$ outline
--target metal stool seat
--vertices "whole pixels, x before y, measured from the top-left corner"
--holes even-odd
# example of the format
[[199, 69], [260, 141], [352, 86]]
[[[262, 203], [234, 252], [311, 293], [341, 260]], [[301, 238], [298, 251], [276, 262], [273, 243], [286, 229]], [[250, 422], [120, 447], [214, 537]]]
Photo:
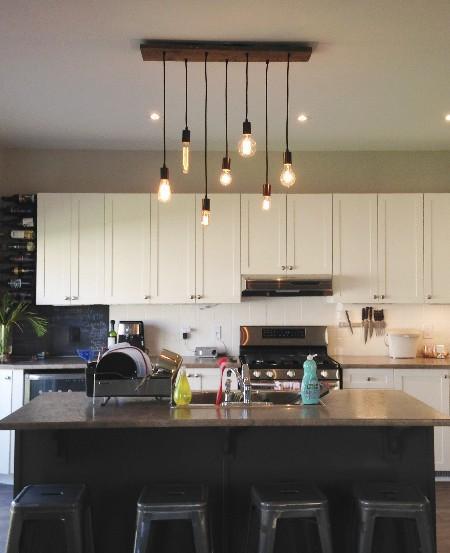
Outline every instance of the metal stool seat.
[[86, 487], [82, 485], [31, 485], [24, 488], [14, 499], [11, 504], [11, 516], [6, 549], [6, 553], [20, 553], [20, 544], [25, 522], [30, 521], [61, 520], [64, 524], [67, 553], [93, 553], [94, 549], [93, 545], [92, 528], [90, 510], [86, 498]]
[[258, 553], [270, 553], [274, 551], [277, 523], [280, 518], [295, 518], [299, 519], [312, 518], [316, 520], [321, 545], [322, 553], [332, 553], [332, 543], [329, 516], [328, 501], [325, 495], [314, 485], [305, 483], [276, 483], [252, 487], [252, 504], [259, 514], [259, 530]]
[[416, 522], [420, 543], [421, 553], [434, 553], [434, 534], [429, 501], [415, 486], [403, 483], [368, 483], [355, 486], [355, 496], [359, 513], [360, 523], [358, 541], [358, 553], [371, 553], [373, 544], [374, 530], [376, 518], [412, 519]]
[[208, 521], [207, 512], [207, 491], [204, 486], [196, 485], [167, 485], [165, 486], [149, 486], [144, 488], [139, 498], [137, 506], [137, 518], [134, 549], [134, 553], [145, 553], [150, 539], [152, 521], [187, 520], [191, 521], [196, 553], [210, 553]]

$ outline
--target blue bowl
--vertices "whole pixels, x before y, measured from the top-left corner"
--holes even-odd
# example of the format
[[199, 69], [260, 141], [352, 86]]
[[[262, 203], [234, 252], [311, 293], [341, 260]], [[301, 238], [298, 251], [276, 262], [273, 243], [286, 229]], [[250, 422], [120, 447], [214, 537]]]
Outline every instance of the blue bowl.
[[98, 356], [100, 350], [96, 349], [77, 349], [76, 352], [78, 356], [88, 363], [92, 362], [97, 360]]

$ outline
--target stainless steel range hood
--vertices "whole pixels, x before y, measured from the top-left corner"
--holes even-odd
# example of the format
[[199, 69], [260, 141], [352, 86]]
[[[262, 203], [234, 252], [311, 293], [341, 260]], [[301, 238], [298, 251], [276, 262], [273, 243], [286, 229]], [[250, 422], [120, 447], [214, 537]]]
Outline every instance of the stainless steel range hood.
[[330, 296], [333, 294], [332, 285], [332, 277], [329, 275], [307, 275], [287, 277], [288, 276], [264, 276], [260, 275], [252, 276], [242, 276], [242, 296], [258, 296], [275, 297], [302, 296]]

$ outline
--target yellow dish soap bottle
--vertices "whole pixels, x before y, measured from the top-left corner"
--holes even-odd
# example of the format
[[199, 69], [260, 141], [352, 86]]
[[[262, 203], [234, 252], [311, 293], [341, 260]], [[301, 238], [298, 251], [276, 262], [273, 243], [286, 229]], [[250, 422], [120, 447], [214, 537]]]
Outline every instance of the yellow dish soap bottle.
[[184, 368], [181, 368], [179, 372], [175, 386], [174, 393], [174, 401], [177, 406], [185, 406], [189, 405], [192, 399], [192, 394], [189, 382]]

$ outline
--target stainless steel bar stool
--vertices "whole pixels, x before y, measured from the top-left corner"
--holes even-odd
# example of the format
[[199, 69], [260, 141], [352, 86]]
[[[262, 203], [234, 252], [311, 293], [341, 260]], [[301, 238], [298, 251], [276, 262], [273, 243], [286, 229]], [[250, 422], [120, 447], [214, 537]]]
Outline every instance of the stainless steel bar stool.
[[358, 540], [358, 553], [372, 553], [375, 522], [377, 518], [412, 519], [416, 522], [420, 544], [421, 553], [435, 553], [434, 542], [434, 533], [429, 500], [415, 486], [401, 483], [369, 483], [355, 485], [355, 494], [360, 522]]
[[191, 520], [196, 553], [210, 553], [209, 534], [207, 511], [207, 491], [205, 487], [200, 485], [167, 485], [165, 486], [149, 486], [144, 488], [139, 498], [137, 506], [137, 518], [134, 549], [134, 553], [145, 553], [150, 539], [153, 521], [184, 520]]
[[328, 500], [320, 490], [311, 484], [301, 483], [279, 483], [252, 487], [252, 504], [259, 514], [259, 528], [258, 553], [270, 553], [274, 551], [277, 523], [280, 518], [288, 518], [299, 519], [312, 518], [316, 520], [318, 529], [322, 553], [332, 553], [332, 543], [328, 504]]
[[67, 553], [93, 553], [94, 551], [90, 508], [86, 500], [86, 489], [84, 485], [31, 485], [24, 488], [11, 503], [11, 514], [9, 530], [7, 540], [6, 553], [19, 553], [21, 540], [26, 521], [37, 521], [60, 520], [64, 523]]

